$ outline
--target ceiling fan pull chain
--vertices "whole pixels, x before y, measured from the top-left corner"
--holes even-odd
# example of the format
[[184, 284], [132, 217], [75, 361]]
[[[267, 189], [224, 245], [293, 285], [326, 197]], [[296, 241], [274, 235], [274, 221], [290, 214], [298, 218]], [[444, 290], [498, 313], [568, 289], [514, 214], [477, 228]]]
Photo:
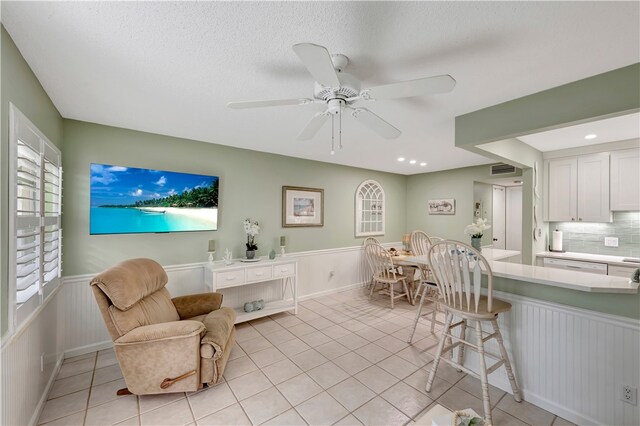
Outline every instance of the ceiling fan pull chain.
[[343, 149], [341, 136], [342, 132], [341, 128], [342, 116], [343, 109], [342, 102], [340, 107], [339, 122], [339, 149], [341, 150]]
[[330, 154], [333, 155], [335, 154], [335, 136], [334, 125], [335, 117], [333, 114], [331, 119], [332, 127], [332, 138], [331, 149]]

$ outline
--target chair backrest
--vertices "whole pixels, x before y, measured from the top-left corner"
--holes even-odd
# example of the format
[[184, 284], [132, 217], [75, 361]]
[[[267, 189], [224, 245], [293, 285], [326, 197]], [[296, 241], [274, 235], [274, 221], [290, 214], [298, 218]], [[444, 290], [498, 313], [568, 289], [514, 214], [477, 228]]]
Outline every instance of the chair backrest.
[[368, 244], [365, 248], [365, 253], [372, 270], [374, 277], [386, 279], [396, 279], [396, 274], [390, 254], [384, 247], [379, 244]]
[[411, 250], [414, 255], [426, 255], [432, 243], [429, 236], [424, 232], [420, 230], [414, 230], [411, 234], [410, 238]]
[[483, 270], [486, 274], [488, 284], [487, 291], [487, 311], [492, 313], [492, 271], [487, 261], [479, 252], [469, 245], [454, 240], [443, 240], [432, 245], [429, 250], [428, 257], [440, 294], [446, 304], [456, 309], [478, 312], [478, 307], [481, 294], [481, 283]]
[[365, 246], [369, 244], [380, 244], [379, 240], [374, 237], [367, 237], [363, 242], [363, 246]]
[[169, 280], [162, 266], [153, 260], [140, 258], [123, 261], [93, 278], [90, 284], [108, 330], [113, 340], [140, 326], [179, 320], [179, 316], [168, 291], [165, 286]]

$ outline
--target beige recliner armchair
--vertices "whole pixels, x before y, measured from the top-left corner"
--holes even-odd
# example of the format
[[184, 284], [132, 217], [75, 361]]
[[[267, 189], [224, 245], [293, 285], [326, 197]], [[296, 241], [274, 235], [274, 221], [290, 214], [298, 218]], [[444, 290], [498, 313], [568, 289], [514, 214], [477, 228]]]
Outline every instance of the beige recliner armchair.
[[105, 271], [93, 279], [90, 284], [114, 344], [115, 352], [127, 386], [117, 393], [150, 394], [191, 391], [202, 388], [203, 384], [214, 385], [220, 381], [235, 340], [235, 310], [222, 306], [222, 293], [205, 293], [172, 298], [165, 287], [168, 278], [163, 268], [152, 259], [131, 259], [123, 262]]

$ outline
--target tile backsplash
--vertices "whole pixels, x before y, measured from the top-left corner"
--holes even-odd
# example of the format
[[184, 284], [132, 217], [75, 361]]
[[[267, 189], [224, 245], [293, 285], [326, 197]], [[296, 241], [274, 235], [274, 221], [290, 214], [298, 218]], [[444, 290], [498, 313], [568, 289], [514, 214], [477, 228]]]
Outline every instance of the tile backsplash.
[[[629, 257], [640, 257], [640, 212], [614, 212], [612, 223], [591, 223], [569, 222], [549, 222], [550, 235], [553, 230], [557, 229], [563, 232], [563, 250], [570, 252], [610, 255]], [[604, 242], [604, 237], [618, 237], [619, 247], [605, 247]]]

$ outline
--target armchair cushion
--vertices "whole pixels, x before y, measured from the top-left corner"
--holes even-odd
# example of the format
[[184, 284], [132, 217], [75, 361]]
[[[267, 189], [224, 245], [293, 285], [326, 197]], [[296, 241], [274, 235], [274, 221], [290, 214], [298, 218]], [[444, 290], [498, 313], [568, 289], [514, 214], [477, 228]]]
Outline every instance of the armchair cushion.
[[180, 318], [176, 309], [171, 300], [169, 292], [165, 287], [146, 297], [126, 311], [122, 311], [112, 304], [108, 308], [110, 316], [116, 329], [121, 336], [138, 327], [152, 324], [163, 323], [173, 321], [178, 321]]
[[236, 313], [232, 308], [224, 307], [210, 313], [204, 318], [203, 323], [207, 331], [201, 340], [201, 344], [200, 353], [202, 358], [210, 358], [217, 359], [222, 356], [232, 331], [236, 317]]
[[187, 319], [201, 315], [205, 315], [215, 310], [219, 309], [222, 303], [223, 295], [220, 293], [203, 293], [199, 294], [195, 294], [173, 298], [172, 301], [179, 315], [180, 319]]
[[125, 261], [100, 274], [92, 280], [91, 285], [97, 285], [107, 296], [110, 300], [112, 304], [122, 311], [126, 311], [142, 299], [164, 287], [169, 280], [163, 268], [156, 262], [150, 259], [139, 258]]
[[115, 345], [119, 346], [135, 344], [146, 343], [182, 338], [199, 335], [205, 330], [205, 324], [195, 321], [183, 320], [149, 325], [138, 327], [121, 337], [115, 340]]

